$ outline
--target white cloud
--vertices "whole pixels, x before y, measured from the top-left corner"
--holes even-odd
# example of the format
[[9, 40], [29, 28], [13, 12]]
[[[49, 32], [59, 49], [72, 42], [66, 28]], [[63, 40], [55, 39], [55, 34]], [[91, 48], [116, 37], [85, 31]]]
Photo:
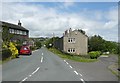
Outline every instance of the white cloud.
[[[59, 10], [56, 8], [51, 8], [45, 7], [41, 5], [34, 5], [28, 4], [30, 5], [23, 3], [19, 4], [15, 3], [4, 3], [3, 6], [3, 21], [6, 21], [17, 24], [17, 21], [20, 19], [24, 27], [30, 30], [30, 36], [34, 37], [37, 36], [52, 36], [53, 31], [57, 36], [62, 36], [63, 32], [67, 29], [71, 27], [72, 28], [76, 29], [80, 28], [86, 31], [88, 35], [99, 34], [105, 38], [109, 40], [111, 39], [112, 40], [117, 41], [117, 34], [112, 32], [115, 29], [117, 29], [117, 14], [117, 9], [115, 8], [113, 8], [107, 11], [103, 12], [98, 10], [99, 11], [91, 11], [87, 10], [85, 11], [81, 11], [77, 13], [70, 13], [66, 12], [62, 13], [59, 13]], [[70, 2], [68, 2], [67, 1], [67, 6], [71, 6], [74, 4]], [[106, 34], [106, 33], [109, 33], [113, 34], [115, 36], [113, 37]], [[102, 21], [105, 19], [107, 21]], [[103, 33], [105, 31], [107, 32], [105, 33]]]

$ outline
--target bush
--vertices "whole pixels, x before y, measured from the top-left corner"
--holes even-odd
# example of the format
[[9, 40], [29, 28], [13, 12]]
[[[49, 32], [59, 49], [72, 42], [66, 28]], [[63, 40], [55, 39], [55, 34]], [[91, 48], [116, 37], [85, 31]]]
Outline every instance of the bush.
[[11, 59], [12, 58], [17, 58], [18, 56], [18, 50], [15, 45], [14, 43], [10, 42], [9, 44], [9, 48], [12, 53]]
[[32, 50], [35, 50], [37, 48], [33, 46], [30, 46], [31, 51]]
[[11, 53], [10, 49], [6, 49], [2, 50], [2, 60], [4, 60], [12, 56], [12, 51]]
[[91, 59], [95, 59], [96, 58], [97, 59], [101, 54], [101, 52], [99, 51], [93, 51], [89, 52], [89, 54]]
[[19, 45], [15, 47], [19, 50], [18, 51], [19, 53], [22, 46]]
[[36, 46], [38, 49], [42, 47], [40, 46], [42, 46], [40, 41], [38, 41], [34, 44], [36, 44]]

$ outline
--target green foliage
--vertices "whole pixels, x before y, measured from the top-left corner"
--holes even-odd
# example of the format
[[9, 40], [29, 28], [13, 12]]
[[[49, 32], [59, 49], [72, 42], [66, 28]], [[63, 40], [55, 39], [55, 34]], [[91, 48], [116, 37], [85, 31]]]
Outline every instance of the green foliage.
[[97, 59], [101, 54], [101, 52], [99, 51], [91, 51], [90, 53], [89, 51], [90, 58], [93, 59]]
[[2, 37], [3, 41], [7, 42], [14, 36], [11, 34], [9, 34], [9, 29], [6, 25], [5, 27], [4, 25], [2, 33]]
[[38, 49], [42, 47], [40, 46], [42, 46], [40, 41], [36, 41], [38, 42], [35, 42], [36, 46]]
[[112, 53], [117, 54], [119, 53], [118, 44], [118, 43], [110, 41], [108, 41], [104, 40], [101, 36], [97, 35], [99, 36], [95, 35], [91, 37], [91, 39], [90, 37], [88, 42], [89, 46], [89, 53], [91, 51], [95, 51], [108, 52]]
[[36, 50], [36, 47], [32, 46], [30, 46], [31, 51], [32, 50]]
[[16, 48], [16, 44], [12, 42], [9, 42], [9, 47], [8, 47], [12, 53], [11, 59], [12, 58], [17, 58], [19, 53], [18, 54], [18, 49]]
[[12, 53], [10, 49], [6, 49], [2, 50], [2, 60], [6, 60], [8, 58], [12, 56]]
[[19, 53], [22, 46], [21, 45], [17, 45], [16, 47], [18, 50]]
[[[11, 58], [15, 58], [18, 57], [18, 49], [16, 48], [16, 44], [12, 42], [4, 42], [2, 43], [3, 54], [2, 54], [4, 61], [7, 58], [11, 57]], [[6, 55], [6, 54], [10, 54], [10, 55]], [[4, 52], [6, 52], [6, 53], [4, 53]], [[4, 59], [5, 56], [5, 59]], [[10, 52], [12, 52], [10, 53]], [[6, 50], [7, 49], [7, 50]], [[5, 51], [4, 51], [5, 50]], [[5, 55], [4, 55], [5, 54]]]
[[50, 48], [54, 46], [54, 42], [60, 38], [58, 37], [53, 37], [49, 39], [48, 39], [45, 44], [47, 48]]
[[93, 62], [98, 61], [96, 59], [92, 59], [83, 57], [77, 55], [73, 55], [65, 53], [62, 52], [54, 48], [50, 48], [49, 50], [56, 54], [60, 57], [66, 59], [68, 59], [79, 62]]
[[98, 34], [98, 36], [96, 35], [90, 38], [89, 39], [89, 43], [88, 41], [89, 45], [89, 51], [102, 51], [104, 49], [104, 45], [102, 44], [106, 41], [102, 39], [102, 36], [101, 38]]

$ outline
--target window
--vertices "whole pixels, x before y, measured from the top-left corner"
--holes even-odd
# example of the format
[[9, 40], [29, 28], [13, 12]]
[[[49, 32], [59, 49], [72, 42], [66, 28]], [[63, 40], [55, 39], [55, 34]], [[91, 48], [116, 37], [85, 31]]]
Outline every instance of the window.
[[75, 48], [68, 48], [68, 53], [75, 53]]
[[75, 43], [75, 38], [68, 38], [68, 43]]
[[12, 29], [9, 29], [9, 33], [12, 33]]
[[68, 38], [68, 42], [71, 42], [70, 38]]
[[70, 52], [70, 48], [68, 48], [68, 52]]
[[22, 31], [20, 31], [20, 35], [22, 35]]
[[17, 34], [20, 34], [20, 32], [21, 31], [17, 30]]
[[17, 34], [17, 30], [14, 30], [14, 33]]
[[12, 29], [12, 33], [15, 33], [14, 29]]
[[24, 31], [24, 35], [27, 35], [27, 33], [28, 32]]
[[9, 33], [14, 33], [14, 29], [9, 29]]

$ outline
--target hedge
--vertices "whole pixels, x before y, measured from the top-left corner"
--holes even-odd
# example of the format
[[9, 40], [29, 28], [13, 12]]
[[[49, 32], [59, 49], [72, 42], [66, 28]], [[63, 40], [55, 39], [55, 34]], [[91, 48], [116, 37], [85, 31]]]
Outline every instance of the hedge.
[[101, 52], [99, 51], [91, 51], [90, 53], [89, 51], [90, 58], [93, 59], [97, 59], [101, 54]]
[[8, 58], [12, 56], [12, 51], [11, 53], [10, 49], [5, 49], [3, 50], [2, 51], [2, 60], [6, 60]]

